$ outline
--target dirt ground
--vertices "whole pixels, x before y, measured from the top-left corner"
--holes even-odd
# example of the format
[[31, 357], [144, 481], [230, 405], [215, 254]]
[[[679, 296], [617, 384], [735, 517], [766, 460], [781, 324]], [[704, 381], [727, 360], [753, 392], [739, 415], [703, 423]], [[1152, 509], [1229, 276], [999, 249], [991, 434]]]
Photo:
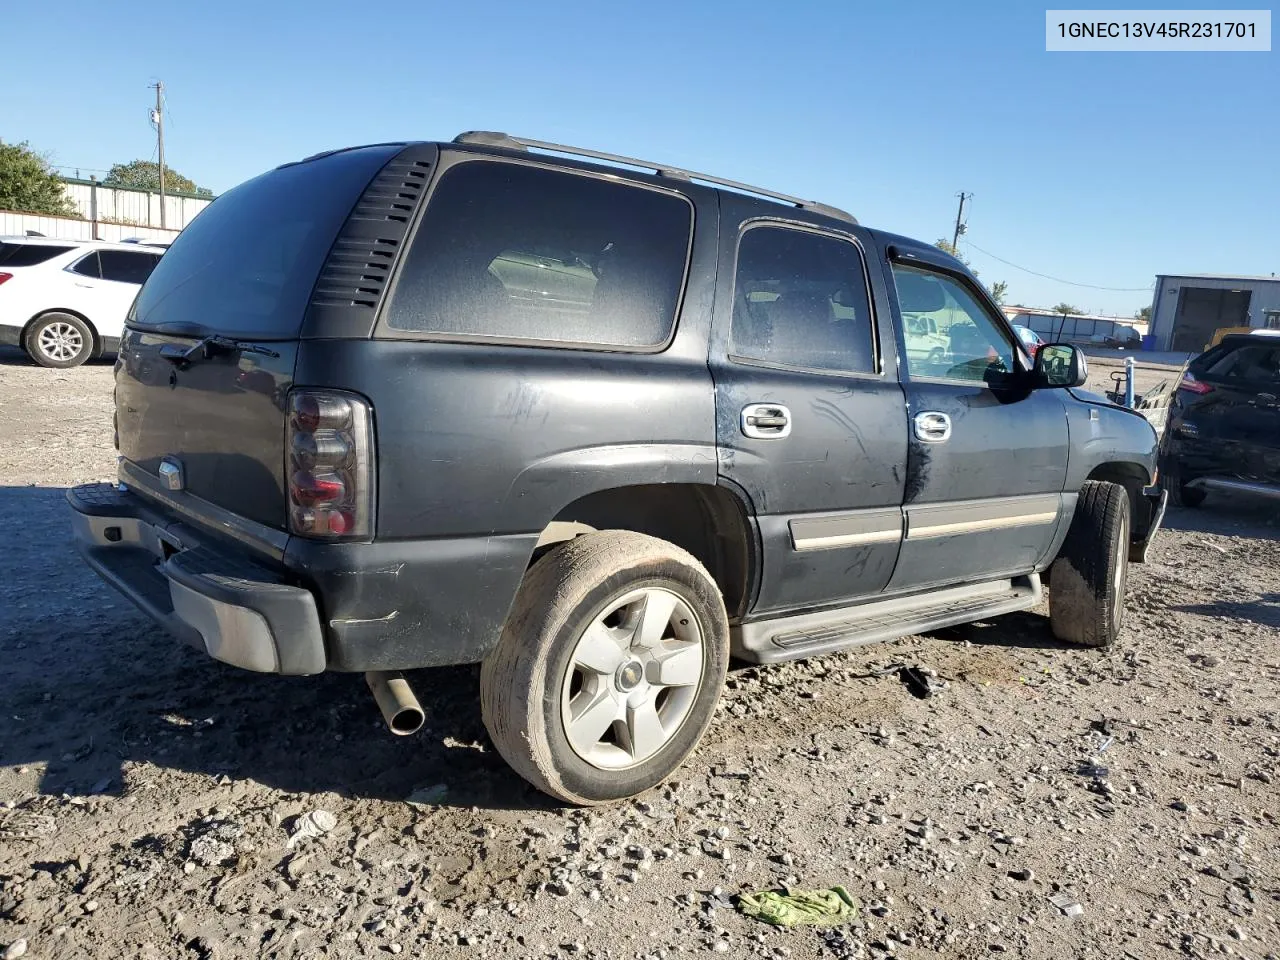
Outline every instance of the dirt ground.
[[[1132, 569], [1126, 635], [1110, 652], [1066, 648], [1053, 640], [1042, 610], [776, 669], [735, 669], [708, 738], [675, 781], [637, 802], [588, 811], [559, 809], [510, 773], [488, 745], [476, 706], [477, 668], [424, 671], [411, 678], [430, 717], [422, 733], [400, 740], [386, 733], [360, 676], [281, 678], [237, 672], [175, 644], [88, 571], [71, 549], [63, 489], [113, 475], [109, 364], [62, 372], [35, 369], [8, 353], [0, 357], [0, 525], [12, 533], [0, 562], [0, 956], [43, 958], [565, 957], [668, 958], [712, 951], [735, 957], [973, 957], [990, 954], [1037, 958], [1276, 957], [1280, 947], [1280, 533], [1274, 508], [1212, 498], [1201, 511], [1172, 511], [1150, 564]], [[865, 904], [859, 921], [833, 931], [775, 930], [735, 913], [733, 895], [790, 883], [804, 888], [843, 883]], [[932, 699], [916, 699], [887, 667], [898, 662], [929, 665], [950, 684]], [[330, 831], [289, 841], [304, 814], [331, 812]]]

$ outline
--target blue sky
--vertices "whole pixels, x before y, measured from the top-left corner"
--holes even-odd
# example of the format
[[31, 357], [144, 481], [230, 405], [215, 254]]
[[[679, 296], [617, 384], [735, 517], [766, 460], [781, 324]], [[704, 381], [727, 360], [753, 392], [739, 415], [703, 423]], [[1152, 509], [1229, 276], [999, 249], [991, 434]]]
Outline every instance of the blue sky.
[[0, 139], [29, 141], [60, 165], [88, 172], [154, 153], [147, 84], [162, 77], [168, 92], [167, 161], [200, 184], [221, 191], [277, 163], [331, 147], [396, 139], [447, 139], [463, 129], [497, 129], [669, 162], [821, 200], [852, 210], [862, 222], [927, 239], [950, 236], [958, 190], [972, 191], [968, 237], [984, 251], [1052, 277], [1138, 292], [1095, 290], [1034, 277], [961, 244], [984, 281], [1008, 280], [1011, 301], [1047, 306], [1064, 299], [1082, 308], [1127, 314], [1145, 304], [1156, 272], [1280, 273], [1280, 54], [1045, 53], [1043, 5], [1027, 3], [653, 2], [633, 7], [596, 2], [359, 4], [327, 2], [117, 3], [18, 4], [4, 13], [6, 62]]

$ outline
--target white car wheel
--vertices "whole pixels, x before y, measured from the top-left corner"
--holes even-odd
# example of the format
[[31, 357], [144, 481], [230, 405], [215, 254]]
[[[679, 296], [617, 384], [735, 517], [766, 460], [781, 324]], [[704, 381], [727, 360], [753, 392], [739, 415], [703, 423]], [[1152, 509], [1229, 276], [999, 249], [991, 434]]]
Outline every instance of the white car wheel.
[[50, 313], [39, 318], [29, 329], [25, 341], [25, 348], [29, 356], [39, 365], [50, 368], [70, 368], [84, 363], [92, 354], [94, 343], [92, 332], [84, 322], [73, 315], [62, 313]]

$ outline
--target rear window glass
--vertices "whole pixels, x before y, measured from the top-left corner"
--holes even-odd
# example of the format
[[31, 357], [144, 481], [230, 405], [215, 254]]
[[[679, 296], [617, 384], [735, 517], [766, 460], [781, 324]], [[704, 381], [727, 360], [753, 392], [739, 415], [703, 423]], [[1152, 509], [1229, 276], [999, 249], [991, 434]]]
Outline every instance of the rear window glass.
[[59, 255], [71, 251], [75, 247], [44, 244], [27, 244], [8, 242], [0, 242], [0, 266], [15, 267], [34, 266], [45, 262]]
[[1232, 380], [1274, 384], [1280, 383], [1280, 343], [1236, 344], [1226, 352], [1199, 368], [1202, 375]]
[[369, 182], [390, 157], [393, 148], [373, 147], [343, 152], [274, 170], [232, 189], [210, 204], [177, 238], [161, 258], [135, 301], [130, 323], [149, 329], [219, 334], [249, 339], [291, 339], [298, 336], [315, 280], [340, 228]]
[[594, 177], [491, 161], [471, 161], [446, 171], [435, 191], [402, 270], [386, 322], [392, 330], [641, 349], [661, 345], [670, 335], [684, 278], [692, 229], [692, 206], [682, 197]]

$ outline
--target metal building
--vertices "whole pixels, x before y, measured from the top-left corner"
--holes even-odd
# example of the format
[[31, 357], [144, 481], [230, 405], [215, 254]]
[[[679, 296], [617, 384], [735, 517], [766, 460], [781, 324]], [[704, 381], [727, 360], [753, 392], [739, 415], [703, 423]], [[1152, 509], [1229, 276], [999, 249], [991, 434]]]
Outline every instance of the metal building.
[[1137, 345], [1147, 330], [1146, 323], [1136, 318], [1089, 314], [1060, 314], [1044, 309], [1016, 306], [1001, 308], [1010, 322], [1027, 327], [1049, 342], [1071, 342], [1085, 345], [1124, 346]]
[[1195, 353], [1202, 351], [1218, 329], [1241, 327], [1280, 329], [1280, 276], [1237, 277], [1207, 274], [1157, 275], [1149, 331], [1151, 349]]

